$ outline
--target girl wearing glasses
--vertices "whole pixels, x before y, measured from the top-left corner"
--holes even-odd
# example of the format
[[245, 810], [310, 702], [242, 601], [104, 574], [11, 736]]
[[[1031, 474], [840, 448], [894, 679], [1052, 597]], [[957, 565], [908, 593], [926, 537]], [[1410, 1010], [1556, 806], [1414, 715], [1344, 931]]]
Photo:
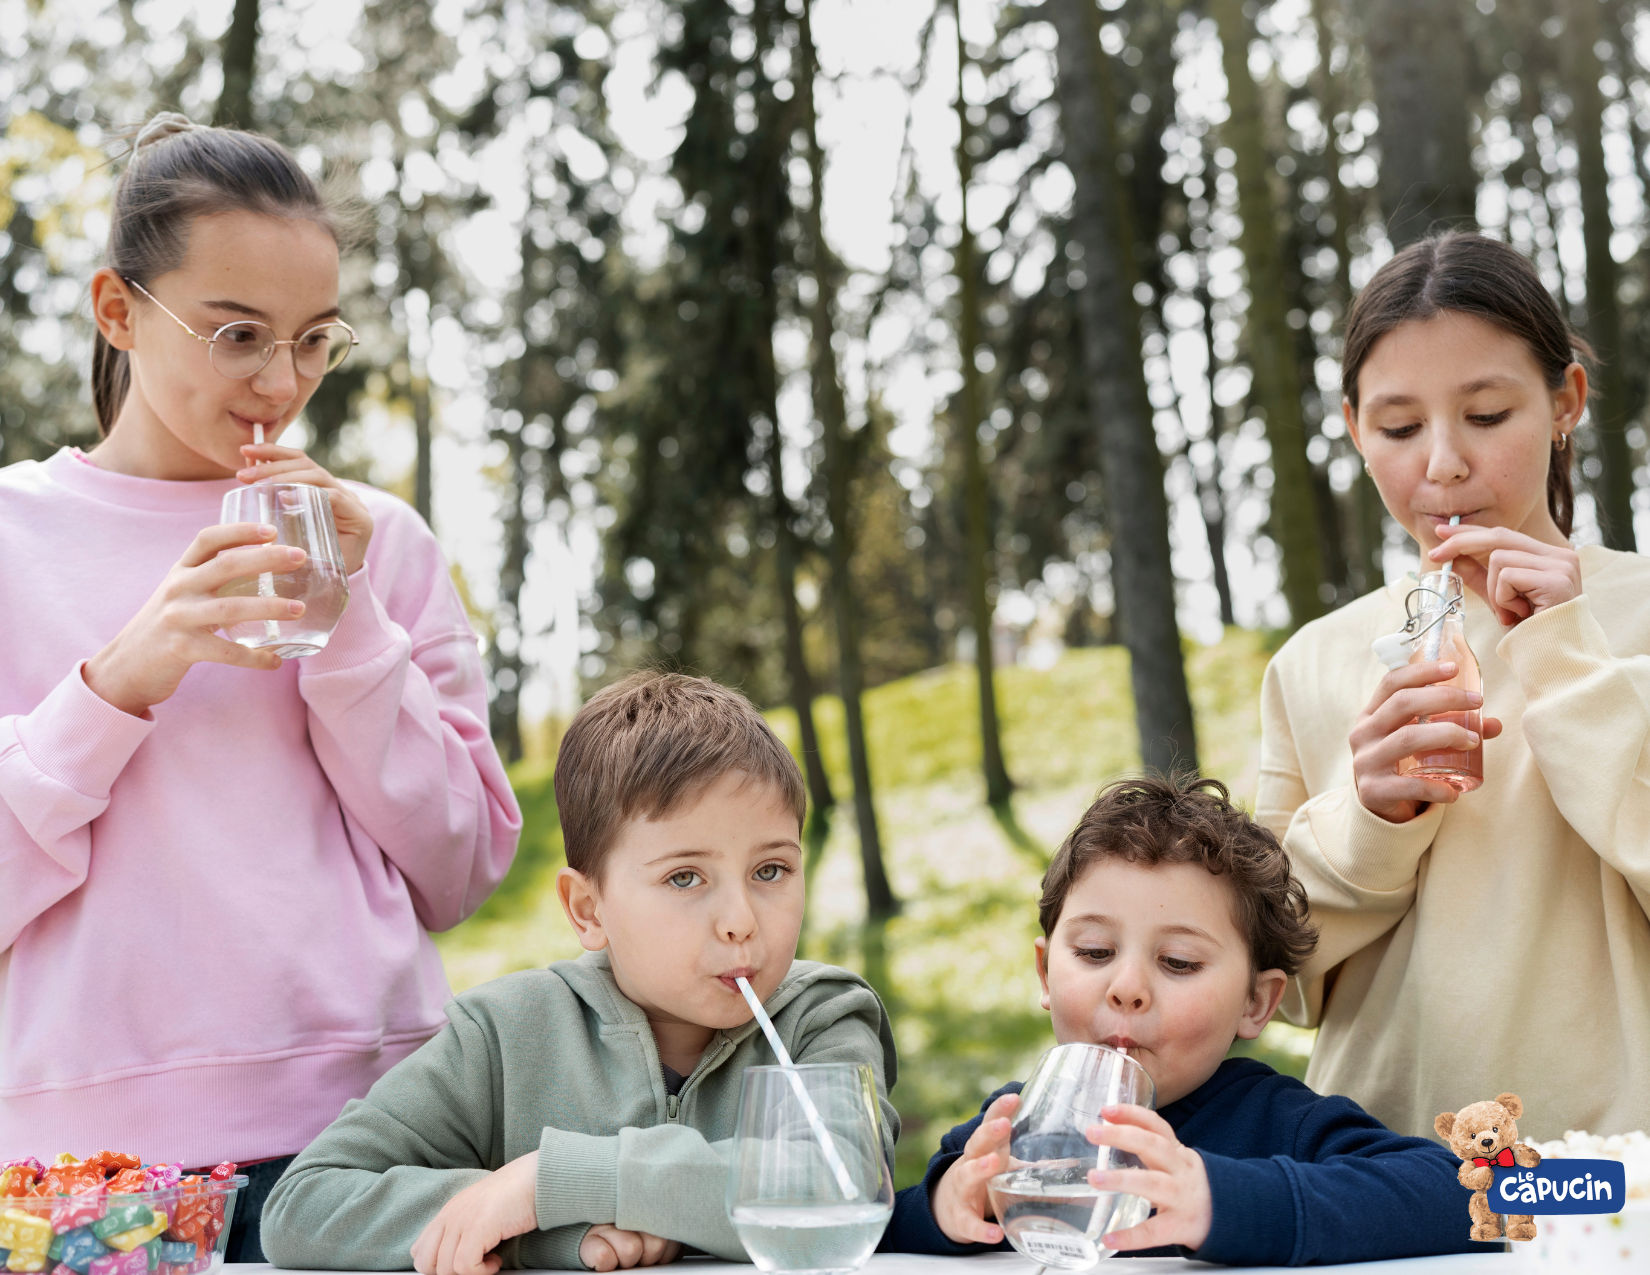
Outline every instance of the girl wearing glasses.
[[[342, 483], [280, 437], [356, 340], [340, 316], [338, 218], [290, 154], [272, 141], [162, 115], [143, 130], [115, 190], [107, 262], [91, 283], [97, 332], [92, 390], [101, 443], [0, 470], [0, 1141], [0, 1147], [36, 1156], [106, 1147], [194, 1168], [229, 1159], [251, 1167], [228, 1260], [262, 1261], [256, 1222], [262, 1199], [288, 1159], [389, 1068], [439, 1030], [449, 991], [428, 931], [453, 927], [485, 899], [511, 864], [521, 819], [487, 729], [487, 696], [476, 643], [433, 535], [405, 503], [363, 485]], [[233, 623], [292, 618], [283, 597], [218, 597], [230, 580], [296, 568], [265, 525], [215, 525], [225, 492], [268, 477], [320, 487], [331, 502], [351, 600], [324, 650], [299, 663], [228, 641], [219, 631]]]

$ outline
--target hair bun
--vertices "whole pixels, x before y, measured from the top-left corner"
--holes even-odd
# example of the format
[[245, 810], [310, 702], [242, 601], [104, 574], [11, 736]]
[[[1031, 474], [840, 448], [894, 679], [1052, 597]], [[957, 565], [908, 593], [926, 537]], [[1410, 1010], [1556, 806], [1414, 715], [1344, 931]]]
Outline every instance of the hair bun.
[[190, 132], [200, 127], [182, 113], [167, 111], [156, 114], [140, 129], [133, 143], [133, 151], [137, 150], [148, 144], [177, 133]]

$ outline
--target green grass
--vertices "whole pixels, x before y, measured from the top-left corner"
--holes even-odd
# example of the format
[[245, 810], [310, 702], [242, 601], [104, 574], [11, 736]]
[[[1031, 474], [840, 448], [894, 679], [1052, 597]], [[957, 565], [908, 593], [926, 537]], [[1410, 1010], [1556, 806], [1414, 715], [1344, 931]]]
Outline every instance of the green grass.
[[[905, 909], [880, 932], [866, 927], [841, 708], [835, 697], [820, 697], [815, 708], [824, 757], [838, 801], [809, 881], [809, 917], [801, 954], [862, 971], [883, 991], [894, 1022], [901, 1066], [893, 1097], [904, 1122], [895, 1169], [899, 1186], [915, 1181], [945, 1130], [975, 1112], [983, 1095], [1020, 1076], [1052, 1041], [1032, 961], [1041, 866], [1103, 783], [1139, 765], [1126, 653], [1112, 647], [1067, 652], [1051, 670], [1008, 668], [997, 676], [1005, 753], [1018, 790], [1010, 807], [994, 811], [984, 804], [973, 667], [950, 665], [879, 687], [865, 696], [868, 748], [889, 873]], [[474, 917], [436, 939], [455, 989], [579, 953], [554, 894], [553, 879], [563, 860], [550, 768], [537, 762], [510, 772], [526, 818], [521, 848], [507, 880]], [[1260, 679], [1269, 655], [1268, 635], [1233, 629], [1215, 648], [1188, 647], [1187, 658], [1203, 772], [1225, 780], [1238, 798], [1252, 803], [1258, 772]], [[1301, 1076], [1313, 1034], [1277, 1024], [1238, 1050]], [[779, 708], [768, 714], [781, 738], [798, 747], [794, 712]]]

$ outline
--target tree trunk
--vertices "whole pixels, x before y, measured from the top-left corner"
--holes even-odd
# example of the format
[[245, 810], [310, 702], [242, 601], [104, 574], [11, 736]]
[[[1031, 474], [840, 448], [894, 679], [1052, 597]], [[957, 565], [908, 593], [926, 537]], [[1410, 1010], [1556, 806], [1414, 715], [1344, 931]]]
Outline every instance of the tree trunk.
[[[772, 515], [775, 538], [776, 593], [785, 631], [785, 659], [791, 702], [797, 717], [809, 795], [816, 815], [832, 808], [836, 802], [823, 764], [813, 712], [814, 685], [805, 658], [802, 620], [796, 597], [797, 542], [793, 522], [795, 512], [783, 488], [782, 443], [774, 391], [776, 387], [771, 340], [759, 343], [758, 357], [765, 361], [767, 404], [771, 427], [767, 458], [772, 497]], [[773, 295], [774, 285], [771, 273], [767, 277], [767, 295]]]
[[1206, 485], [1198, 478], [1198, 495], [1206, 531], [1223, 627], [1233, 627], [1236, 622], [1225, 551], [1226, 518], [1221, 483], [1221, 459], [1218, 445], [1222, 422], [1222, 409], [1216, 402], [1214, 396], [1218, 365], [1215, 346], [1212, 298], [1208, 288], [1210, 277], [1207, 245], [1198, 252], [1198, 283], [1196, 298], [1202, 309], [1202, 329], [1206, 349], [1209, 404], [1209, 420], [1206, 439], [1214, 450], [1210, 480]]
[[1423, 237], [1435, 228], [1475, 228], [1477, 177], [1471, 161], [1466, 49], [1461, 17], [1462, 0], [1365, 0], [1360, 10], [1379, 120], [1377, 139], [1380, 150], [1379, 193], [1388, 236], [1396, 251]]
[[256, 52], [259, 35], [259, 0], [235, 0], [231, 23], [223, 38], [221, 49], [223, 84], [213, 119], [214, 126], [225, 127], [250, 128], [253, 123], [251, 96], [255, 72]]
[[959, 285], [958, 339], [962, 381], [958, 418], [958, 436], [964, 459], [968, 588], [976, 635], [976, 662], [983, 767], [988, 804], [998, 805], [1008, 800], [1013, 786], [1007, 771], [1001, 747], [994, 681], [994, 607], [988, 593], [989, 565], [994, 559], [989, 488], [978, 433], [983, 411], [975, 353], [979, 345], [978, 271], [974, 239], [968, 221], [968, 196], [974, 162], [968, 148], [972, 133], [963, 92], [963, 77], [967, 56], [956, 3], [958, 75], [956, 109], [960, 132], [956, 155], [961, 189], [959, 240], [954, 258]]
[[1612, 549], [1632, 551], [1636, 548], [1633, 518], [1633, 456], [1626, 435], [1632, 403], [1623, 358], [1622, 323], [1618, 294], [1618, 271], [1609, 246], [1612, 232], [1603, 144], [1603, 100], [1599, 82], [1603, 71], [1594, 47], [1601, 37], [1596, 0], [1580, 0], [1571, 7], [1572, 17], [1565, 38], [1569, 59], [1568, 78], [1575, 109], [1573, 131], [1576, 140], [1586, 262], [1587, 334], [1598, 360], [1597, 391], [1591, 406], [1593, 425], [1599, 441], [1602, 475], [1592, 484], [1603, 542]]
[[420, 361], [409, 368], [409, 386], [414, 418], [416, 447], [414, 493], [414, 507], [427, 524], [433, 528], [432, 497], [431, 419], [431, 397], [427, 372]]
[[1253, 397], [1262, 410], [1272, 458], [1271, 531], [1281, 553], [1284, 595], [1289, 607], [1292, 627], [1299, 627], [1327, 610], [1320, 590], [1324, 581], [1316, 504], [1302, 408], [1302, 393], [1294, 341], [1285, 313], [1285, 283], [1259, 90], [1248, 68], [1249, 25], [1243, 14], [1242, 0], [1212, 0], [1210, 11], [1220, 29], [1230, 117], [1221, 132], [1235, 154], [1242, 233], [1240, 242], [1246, 265], [1249, 300], [1247, 325], [1254, 382]]
[[[1333, 297], [1339, 326], [1343, 331], [1354, 293], [1350, 281], [1351, 235], [1356, 216], [1353, 203], [1340, 173], [1339, 133], [1334, 120], [1346, 108], [1341, 83], [1331, 66], [1335, 38], [1329, 24], [1338, 16], [1337, 0], [1314, 0], [1312, 11], [1319, 62], [1314, 85], [1327, 130], [1324, 176], [1330, 187], [1330, 209], [1335, 226], [1330, 241], [1336, 257]], [[1355, 518], [1356, 557], [1352, 565], [1354, 591], [1360, 596], [1384, 585], [1384, 507], [1371, 477], [1360, 467], [1351, 492]]]
[[[510, 500], [503, 524], [503, 556], [499, 576], [499, 604], [494, 636], [488, 652], [496, 693], [489, 713], [493, 737], [501, 756], [507, 764], [520, 759], [523, 753], [519, 708], [523, 672], [520, 603], [529, 548], [529, 530], [524, 503], [529, 477], [524, 462], [526, 446], [519, 430], [514, 433], [494, 432], [508, 448], [511, 485]], [[498, 639], [508, 629], [515, 633], [512, 649], [506, 652]], [[509, 688], [498, 686], [500, 674], [508, 671]]]
[[831, 580], [839, 653], [839, 673], [869, 918], [873, 924], [898, 913], [899, 903], [887, 879], [874, 803], [862, 710], [863, 676], [859, 639], [859, 619], [851, 575], [852, 531], [851, 485], [857, 449], [847, 434], [845, 406], [832, 339], [835, 268], [822, 230], [823, 156], [818, 140], [814, 99], [816, 56], [811, 30], [811, 0], [803, 0], [799, 47], [797, 96], [802, 109], [812, 190], [804, 225], [816, 290], [811, 312], [814, 407], [822, 429], [827, 477], [827, 510], [831, 522], [830, 545]]
[[1074, 237], [1082, 246], [1085, 282], [1077, 295], [1089, 409], [1099, 440], [1111, 543], [1112, 576], [1124, 643], [1129, 651], [1142, 761], [1153, 769], [1197, 768], [1195, 732], [1176, 618], [1163, 470], [1152, 424], [1140, 347], [1140, 327], [1133, 293], [1132, 224], [1117, 178], [1117, 144], [1110, 68], [1100, 48], [1096, 10], [1091, 0], [1052, 0], [1046, 8], [1058, 32], [1058, 86], [1065, 161], [1076, 183], [1072, 222]]

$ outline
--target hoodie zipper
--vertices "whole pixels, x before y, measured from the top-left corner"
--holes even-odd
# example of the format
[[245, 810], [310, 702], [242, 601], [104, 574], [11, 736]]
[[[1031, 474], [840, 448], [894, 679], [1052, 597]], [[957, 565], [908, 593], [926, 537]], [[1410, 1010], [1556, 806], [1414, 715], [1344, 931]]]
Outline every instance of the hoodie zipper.
[[679, 1094], [666, 1094], [666, 1118], [668, 1123], [675, 1123], [679, 1120], [682, 1104], [682, 1098], [701, 1076], [719, 1061], [722, 1053], [733, 1043], [725, 1038], [719, 1041], [714, 1052], [704, 1055], [685, 1082]]

